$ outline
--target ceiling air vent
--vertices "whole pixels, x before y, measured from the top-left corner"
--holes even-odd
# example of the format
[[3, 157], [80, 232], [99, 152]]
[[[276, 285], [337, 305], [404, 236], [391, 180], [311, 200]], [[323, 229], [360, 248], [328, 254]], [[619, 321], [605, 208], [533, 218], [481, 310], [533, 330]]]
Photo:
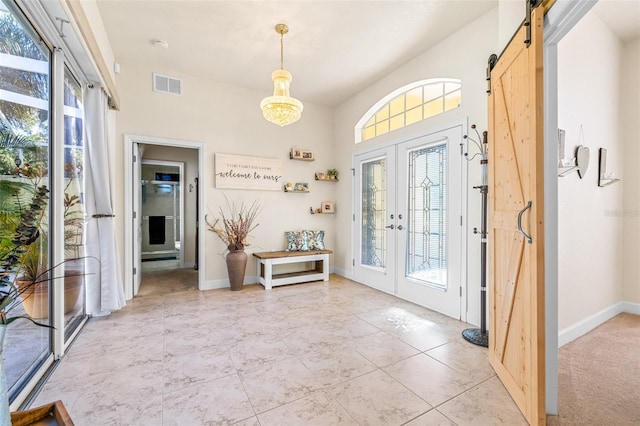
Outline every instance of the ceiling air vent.
[[182, 80], [154, 73], [153, 74], [153, 90], [156, 92], [172, 94], [177, 95], [182, 95]]

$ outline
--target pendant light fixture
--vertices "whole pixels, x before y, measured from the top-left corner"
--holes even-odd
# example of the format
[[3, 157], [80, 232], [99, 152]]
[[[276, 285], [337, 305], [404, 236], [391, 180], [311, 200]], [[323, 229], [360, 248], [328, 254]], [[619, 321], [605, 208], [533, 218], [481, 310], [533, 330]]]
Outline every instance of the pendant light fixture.
[[266, 97], [262, 100], [260, 105], [265, 119], [282, 127], [293, 123], [300, 119], [303, 108], [303, 104], [298, 99], [294, 98], [289, 95], [289, 89], [292, 78], [291, 74], [283, 68], [283, 35], [289, 32], [286, 24], [277, 24], [275, 30], [280, 36], [280, 60], [280, 69], [276, 70], [272, 73], [272, 78], [274, 85], [273, 96]]

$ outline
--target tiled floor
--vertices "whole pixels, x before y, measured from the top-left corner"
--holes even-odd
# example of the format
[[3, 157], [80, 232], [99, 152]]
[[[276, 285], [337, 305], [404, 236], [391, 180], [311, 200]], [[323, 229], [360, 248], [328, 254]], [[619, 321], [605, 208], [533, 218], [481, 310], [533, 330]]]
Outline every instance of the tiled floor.
[[463, 341], [460, 333], [468, 325], [332, 274], [330, 281], [281, 287], [265, 292], [261, 286], [246, 286], [242, 292], [186, 290], [163, 295], [147, 290], [147, 296], [135, 298], [126, 308], [106, 318], [92, 319], [42, 390], [34, 406], [62, 398], [76, 425], [209, 425], [218, 424], [259, 425], [525, 425], [525, 421], [488, 364], [486, 350]]

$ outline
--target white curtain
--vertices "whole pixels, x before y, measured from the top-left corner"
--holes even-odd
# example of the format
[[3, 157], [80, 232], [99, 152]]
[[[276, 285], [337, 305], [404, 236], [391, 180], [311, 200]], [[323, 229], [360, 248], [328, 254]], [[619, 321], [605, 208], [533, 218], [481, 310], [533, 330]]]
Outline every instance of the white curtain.
[[83, 95], [85, 118], [85, 205], [88, 218], [86, 230], [86, 243], [87, 267], [86, 306], [87, 314], [96, 316], [106, 315], [121, 308], [126, 305], [115, 233], [115, 218], [113, 214], [112, 192], [109, 172], [110, 150], [107, 121], [107, 96], [98, 85], [92, 88], [85, 88]]

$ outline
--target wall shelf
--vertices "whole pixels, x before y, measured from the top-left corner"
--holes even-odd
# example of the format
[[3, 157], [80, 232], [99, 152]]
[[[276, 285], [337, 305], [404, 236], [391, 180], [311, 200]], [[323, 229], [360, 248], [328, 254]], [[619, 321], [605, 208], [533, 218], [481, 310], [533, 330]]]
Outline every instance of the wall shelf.
[[599, 161], [598, 187], [604, 187], [620, 181], [621, 180], [615, 177], [615, 173], [606, 171], [606, 160], [607, 150], [604, 148], [600, 148], [599, 153], [600, 158]]
[[310, 214], [315, 215], [333, 215], [336, 213], [334, 212], [328, 213], [324, 213], [320, 211], [317, 211], [321, 209], [315, 209], [315, 211], [313, 207], [310, 207]]
[[290, 153], [289, 156], [290, 160], [305, 161], [309, 162], [314, 161], [315, 161], [315, 158], [313, 157], [308, 158], [298, 157], [294, 157], [293, 153]]
[[316, 181], [324, 181], [333, 182], [337, 182], [340, 180], [338, 179], [333, 179], [329, 177], [327, 177], [319, 178], [317, 175], [315, 178]]

